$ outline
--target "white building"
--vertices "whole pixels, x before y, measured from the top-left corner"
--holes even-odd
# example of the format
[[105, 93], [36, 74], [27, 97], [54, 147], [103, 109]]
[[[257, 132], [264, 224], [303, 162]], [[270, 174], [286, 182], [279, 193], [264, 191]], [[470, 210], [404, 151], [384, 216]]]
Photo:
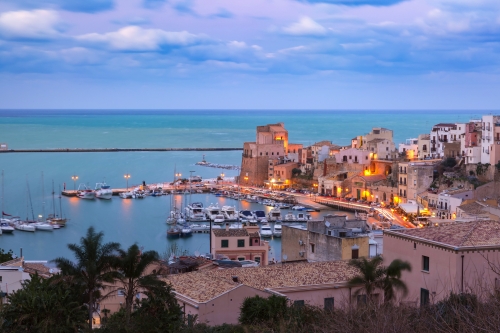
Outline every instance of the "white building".
[[410, 139], [406, 139], [405, 143], [400, 143], [398, 148], [398, 152], [401, 153], [406, 153], [407, 158], [412, 159], [417, 158], [418, 156], [418, 150], [419, 146], [417, 138], [412, 138]]

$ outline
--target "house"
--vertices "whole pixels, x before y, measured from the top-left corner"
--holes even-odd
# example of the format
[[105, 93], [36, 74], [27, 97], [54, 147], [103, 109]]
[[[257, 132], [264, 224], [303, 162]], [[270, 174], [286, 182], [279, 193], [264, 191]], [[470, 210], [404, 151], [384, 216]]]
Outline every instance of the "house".
[[410, 159], [410, 160], [418, 158], [418, 150], [419, 146], [417, 138], [412, 138], [410, 139], [406, 139], [405, 143], [400, 143], [398, 148], [398, 152], [401, 154], [406, 154], [406, 158]]
[[418, 143], [417, 142], [418, 147], [417, 152], [418, 150], [418, 159], [424, 159], [430, 156], [430, 135], [428, 134], [420, 134], [417, 139]]
[[482, 147], [481, 152], [481, 163], [484, 164], [489, 163], [493, 165], [500, 162], [500, 115], [483, 115], [481, 124], [482, 132], [481, 143]]
[[370, 152], [366, 150], [363, 150], [355, 148], [347, 148], [349, 149], [342, 150], [337, 153], [332, 155], [337, 163], [359, 164], [364, 165], [370, 164]]
[[406, 300], [418, 305], [424, 305], [437, 302], [449, 296], [450, 293], [473, 293], [481, 297], [489, 295], [499, 287], [499, 276], [491, 267], [498, 267], [500, 260], [500, 221], [478, 221], [472, 222], [455, 223], [434, 227], [399, 230], [384, 230], [384, 260], [389, 263], [396, 259], [407, 261], [412, 265], [412, 272], [403, 272], [402, 278], [409, 290]]
[[232, 268], [172, 275], [166, 278], [166, 282], [171, 284], [178, 303], [184, 311], [185, 316], [196, 316], [198, 322], [211, 325], [232, 324], [238, 323], [241, 306], [245, 298], [255, 296], [268, 297], [272, 295], [285, 296], [292, 304], [301, 305], [307, 304], [327, 309], [339, 308], [349, 304], [355, 304], [366, 299], [365, 295], [354, 296], [355, 288], [347, 288], [347, 281], [358, 274], [357, 270], [348, 265], [348, 261], [336, 261], [332, 262], [301, 263], [291, 264], [279, 264], [262, 267], [248, 268]]
[[417, 194], [427, 189], [432, 183], [434, 179], [434, 170], [436, 167], [436, 163], [428, 161], [415, 161], [413, 162], [400, 162], [398, 165], [398, 192], [401, 202], [405, 203], [409, 200], [417, 200]]
[[311, 262], [320, 261], [328, 261], [354, 259], [370, 256], [370, 240], [368, 236], [369, 228], [365, 220], [348, 220], [345, 215], [325, 215], [323, 221], [308, 221], [306, 229], [301, 226], [283, 226], [282, 231], [282, 247], [281, 251], [282, 255], [281, 262], [307, 261]]
[[268, 253], [270, 248], [269, 246], [269, 242], [261, 240], [261, 238], [258, 226], [253, 226], [247, 225], [240, 229], [230, 229], [227, 223], [224, 229], [212, 229], [211, 238], [211, 253], [214, 258], [222, 257], [226, 257], [232, 260], [250, 260], [258, 262], [265, 267], [269, 262]]

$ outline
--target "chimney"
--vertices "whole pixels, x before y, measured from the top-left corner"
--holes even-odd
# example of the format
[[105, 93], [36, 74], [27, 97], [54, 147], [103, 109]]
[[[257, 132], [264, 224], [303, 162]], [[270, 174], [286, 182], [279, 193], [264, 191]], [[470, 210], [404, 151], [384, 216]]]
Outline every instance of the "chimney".
[[228, 231], [229, 231], [229, 223], [226, 223], [225, 230]]

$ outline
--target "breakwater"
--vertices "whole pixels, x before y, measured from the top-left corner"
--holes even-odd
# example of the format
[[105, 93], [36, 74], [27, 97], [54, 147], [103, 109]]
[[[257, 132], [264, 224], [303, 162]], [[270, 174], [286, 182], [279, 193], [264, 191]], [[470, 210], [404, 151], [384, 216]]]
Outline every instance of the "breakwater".
[[243, 148], [55, 148], [53, 149], [16, 149], [0, 150], [0, 153], [55, 153], [76, 152], [80, 153], [87, 152], [158, 152], [181, 151], [234, 151], [243, 150]]

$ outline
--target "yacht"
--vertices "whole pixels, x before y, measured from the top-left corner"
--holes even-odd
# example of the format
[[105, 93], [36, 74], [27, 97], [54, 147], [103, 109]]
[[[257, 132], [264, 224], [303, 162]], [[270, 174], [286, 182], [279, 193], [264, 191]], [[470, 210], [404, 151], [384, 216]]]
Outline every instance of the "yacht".
[[209, 220], [214, 221], [216, 215], [222, 214], [221, 213], [218, 204], [212, 204], [204, 210]]
[[296, 216], [292, 213], [288, 212], [290, 213], [287, 213], [284, 217], [284, 221], [288, 222], [292, 222], [296, 221]]
[[237, 221], [238, 219], [238, 215], [235, 209], [235, 207], [231, 206], [223, 206], [221, 209], [221, 211], [224, 216], [226, 221]]
[[124, 199], [131, 199], [133, 195], [133, 192], [128, 191], [130, 192], [125, 192], [119, 193], [119, 196]]
[[257, 210], [259, 211], [254, 211], [254, 215], [257, 221], [263, 223], [263, 222], [267, 222], [267, 220], [265, 212], [261, 210]]
[[88, 188], [85, 184], [80, 184], [77, 191], [77, 197], [84, 199], [88, 199], [93, 200], [95, 197], [95, 193], [92, 189]]
[[251, 211], [247, 210], [244, 210], [239, 212], [239, 216], [241, 220], [246, 221], [251, 220], [255, 220], [255, 216]]
[[203, 221], [206, 219], [205, 214], [203, 211], [203, 204], [200, 202], [195, 202], [185, 207], [186, 213], [186, 219], [190, 221]]
[[187, 237], [192, 235], [193, 231], [191, 227], [186, 224], [182, 226], [181, 231], [181, 236], [183, 237]]
[[309, 214], [299, 212], [298, 214], [297, 212], [297, 216], [296, 221], [301, 222], [306, 222], [308, 220], [307, 215]]
[[282, 233], [282, 225], [280, 223], [276, 223], [274, 227], [273, 234], [274, 237], [281, 237]]
[[281, 221], [282, 219], [281, 213], [280, 209], [275, 207], [270, 210], [268, 214], [268, 221], [273, 222], [277, 221]]
[[19, 222], [14, 225], [15, 230], [16, 229], [22, 231], [34, 232], [36, 230], [34, 226], [30, 224]]
[[267, 238], [272, 237], [273, 233], [269, 225], [263, 225], [262, 224], [260, 233], [263, 238]]
[[229, 227], [229, 229], [241, 229], [243, 228], [243, 224], [240, 222], [236, 222], [238, 223], [232, 223]]
[[110, 186], [105, 183], [96, 183], [95, 192], [95, 197], [99, 199], [105, 199], [109, 200], [112, 198], [113, 192], [110, 188]]
[[220, 225], [224, 223], [225, 222], [225, 218], [223, 214], [218, 214], [214, 216], [213, 222], [214, 224], [218, 224]]
[[301, 211], [307, 209], [303, 206], [298, 205], [294, 206], [290, 209], [294, 210], [298, 210]]
[[51, 223], [41, 222], [37, 222], [32, 224], [36, 229], [36, 230], [45, 231], [53, 231], [53, 225], [49, 224]]
[[5, 222], [0, 222], [0, 228], [1, 232], [5, 234], [12, 233], [13, 233], [14, 229], [9, 223]]

